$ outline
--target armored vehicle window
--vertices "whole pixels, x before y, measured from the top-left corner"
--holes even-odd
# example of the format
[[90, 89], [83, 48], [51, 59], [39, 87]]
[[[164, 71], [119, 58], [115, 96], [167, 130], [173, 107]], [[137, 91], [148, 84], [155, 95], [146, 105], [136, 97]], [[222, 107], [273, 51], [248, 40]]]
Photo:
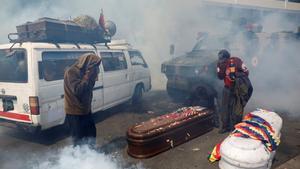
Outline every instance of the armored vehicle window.
[[15, 49], [11, 50], [7, 49], [1, 50], [0, 51], [0, 81], [3, 82], [25, 83], [27, 83], [28, 79], [28, 71], [27, 60], [26, 51], [21, 49]]
[[127, 64], [124, 53], [122, 52], [100, 52], [100, 54], [102, 58], [102, 62], [104, 70], [105, 71], [111, 71], [122, 70], [127, 69]]
[[132, 66], [133, 65], [141, 65], [147, 67], [147, 65], [145, 61], [140, 52], [136, 51], [129, 51], [129, 54]]
[[94, 52], [86, 51], [80, 51], [76, 52], [70, 51], [52, 51], [50, 52], [43, 52], [42, 55], [42, 63], [39, 63], [39, 71], [40, 79], [44, 78], [47, 81], [62, 80], [64, 77], [64, 73], [67, 68], [76, 62], [78, 58], [82, 55], [86, 53], [92, 53]]

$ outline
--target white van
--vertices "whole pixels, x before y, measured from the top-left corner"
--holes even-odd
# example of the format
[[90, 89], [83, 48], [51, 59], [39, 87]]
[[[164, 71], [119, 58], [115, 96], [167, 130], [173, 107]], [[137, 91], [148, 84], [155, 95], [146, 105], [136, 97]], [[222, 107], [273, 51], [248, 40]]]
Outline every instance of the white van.
[[64, 123], [65, 118], [64, 107], [64, 97], [63, 82], [64, 70], [75, 62], [78, 57], [85, 53], [90, 52], [95, 53], [102, 58], [98, 80], [94, 87], [92, 105], [92, 111], [95, 112], [107, 109], [130, 100], [134, 103], [139, 102], [143, 94], [151, 89], [151, 81], [150, 72], [146, 62], [139, 51], [132, 48], [129, 44], [124, 41], [112, 41], [108, 46], [102, 45], [76, 44], [63, 44], [41, 43], [26, 42], [22, 43], [0, 45], [0, 125], [11, 126], [21, 128], [33, 132], [47, 129]]

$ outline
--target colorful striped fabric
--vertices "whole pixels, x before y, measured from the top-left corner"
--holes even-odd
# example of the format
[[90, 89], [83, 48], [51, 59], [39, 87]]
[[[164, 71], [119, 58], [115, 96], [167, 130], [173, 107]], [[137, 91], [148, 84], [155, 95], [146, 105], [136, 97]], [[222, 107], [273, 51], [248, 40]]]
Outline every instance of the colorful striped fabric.
[[[271, 125], [266, 121], [260, 117], [250, 113], [244, 117], [242, 122], [235, 125], [235, 130], [230, 134], [233, 136], [238, 137], [249, 138], [257, 140], [260, 140], [266, 147], [270, 152], [276, 150], [276, 149], [280, 143], [280, 139], [275, 134], [275, 132]], [[209, 154], [208, 159], [210, 162], [214, 162], [219, 160], [221, 159], [220, 150], [221, 142], [214, 147], [213, 151]]]
[[252, 138], [250, 139], [260, 140], [266, 147], [270, 152], [276, 150], [276, 149], [280, 143], [280, 139], [276, 136], [274, 131], [270, 124], [266, 121], [260, 117], [249, 113], [249, 114], [245, 116], [243, 122], [240, 123], [235, 126], [235, 130], [230, 134], [237, 137]]
[[218, 161], [221, 159], [220, 150], [221, 143], [218, 143], [214, 148], [212, 152], [208, 155], [208, 160], [213, 163], [213, 162]]

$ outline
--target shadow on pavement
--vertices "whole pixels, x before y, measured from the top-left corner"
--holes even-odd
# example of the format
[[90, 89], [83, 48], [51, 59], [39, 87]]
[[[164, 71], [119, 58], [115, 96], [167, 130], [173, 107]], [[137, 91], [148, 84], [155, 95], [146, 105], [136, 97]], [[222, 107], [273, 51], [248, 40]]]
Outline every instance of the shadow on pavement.
[[98, 150], [98, 151], [106, 154], [110, 154], [118, 151], [125, 148], [127, 145], [126, 137], [124, 136], [120, 136], [122, 137], [117, 137], [113, 139], [107, 143], [103, 145], [96, 149]]
[[[165, 90], [156, 90], [145, 94], [141, 103], [137, 105], [132, 105], [129, 101], [104, 111], [97, 112], [94, 116], [95, 122], [96, 124], [101, 122], [118, 114], [127, 113], [131, 113], [138, 114], [142, 116], [155, 116], [169, 112], [173, 111], [175, 109], [180, 105], [172, 103]], [[51, 145], [56, 143], [68, 137], [69, 137], [69, 133], [65, 125], [61, 125], [41, 132], [36, 133], [32, 133], [24, 132], [20, 130], [9, 129], [1, 133], [18, 139], [19, 139], [44, 145]], [[121, 138], [117, 138], [111, 141], [117, 141]], [[156, 114], [151, 114], [152, 110]], [[150, 111], [151, 113], [147, 113]]]

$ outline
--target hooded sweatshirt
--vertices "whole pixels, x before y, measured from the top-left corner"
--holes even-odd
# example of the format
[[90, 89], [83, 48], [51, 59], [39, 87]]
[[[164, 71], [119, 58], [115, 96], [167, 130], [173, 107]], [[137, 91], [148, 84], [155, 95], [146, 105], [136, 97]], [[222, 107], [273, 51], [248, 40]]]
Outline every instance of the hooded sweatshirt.
[[92, 53], [88, 53], [79, 57], [78, 61], [73, 65], [66, 70], [64, 76], [64, 105], [66, 114], [75, 115], [85, 115], [91, 113], [91, 105], [93, 88], [95, 83], [95, 79], [90, 78], [88, 79], [83, 78], [85, 74], [85, 73], [89, 67], [98, 66], [100, 66], [99, 65], [101, 61], [100, 57]]

